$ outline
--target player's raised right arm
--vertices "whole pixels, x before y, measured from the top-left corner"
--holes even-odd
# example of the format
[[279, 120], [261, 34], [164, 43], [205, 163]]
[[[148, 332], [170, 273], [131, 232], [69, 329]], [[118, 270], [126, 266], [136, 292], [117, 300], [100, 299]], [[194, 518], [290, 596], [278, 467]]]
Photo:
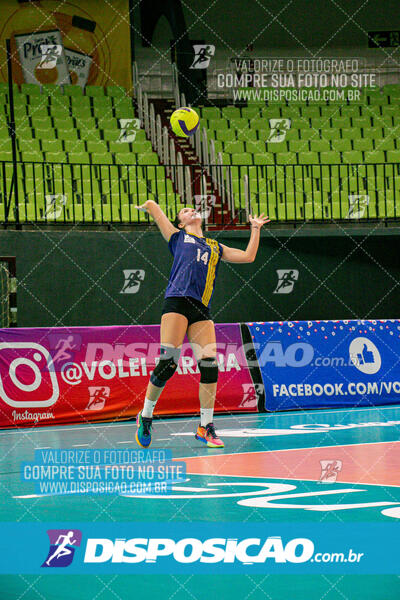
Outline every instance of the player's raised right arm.
[[147, 200], [144, 204], [140, 206], [136, 206], [137, 209], [147, 212], [152, 216], [165, 240], [168, 242], [173, 233], [180, 231], [174, 227], [158, 204], [152, 200]]

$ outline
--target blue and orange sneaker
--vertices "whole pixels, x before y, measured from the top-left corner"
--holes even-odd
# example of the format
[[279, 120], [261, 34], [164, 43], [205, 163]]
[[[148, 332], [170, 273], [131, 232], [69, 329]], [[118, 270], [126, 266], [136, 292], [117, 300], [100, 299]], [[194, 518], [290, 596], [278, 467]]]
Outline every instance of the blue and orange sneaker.
[[196, 433], [195, 438], [205, 444], [209, 447], [214, 448], [223, 448], [224, 444], [221, 439], [219, 439], [216, 433], [213, 423], [209, 423], [206, 427], [199, 425]]
[[151, 444], [152, 437], [151, 436], [152, 419], [150, 418], [143, 417], [140, 411], [136, 418], [137, 429], [135, 438], [138, 445], [144, 448], [148, 448]]

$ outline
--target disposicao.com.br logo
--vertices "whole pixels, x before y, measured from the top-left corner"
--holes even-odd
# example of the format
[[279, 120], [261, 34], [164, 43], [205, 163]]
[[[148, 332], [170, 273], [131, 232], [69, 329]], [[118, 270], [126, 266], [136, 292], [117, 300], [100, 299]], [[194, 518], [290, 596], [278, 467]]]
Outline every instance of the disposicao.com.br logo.
[[91, 538], [87, 540], [84, 563], [159, 563], [168, 558], [178, 563], [183, 564], [203, 563], [207, 564], [226, 563], [240, 563], [244, 565], [260, 564], [270, 561], [279, 564], [291, 563], [295, 564], [309, 562], [359, 562], [364, 554], [356, 553], [351, 549], [346, 553], [316, 553], [313, 541], [307, 538], [292, 538], [285, 543], [281, 536], [272, 536], [265, 538], [246, 538], [242, 539], [222, 538], [211, 538], [203, 540], [191, 537], [176, 540], [169, 538], [147, 538], [117, 539]]

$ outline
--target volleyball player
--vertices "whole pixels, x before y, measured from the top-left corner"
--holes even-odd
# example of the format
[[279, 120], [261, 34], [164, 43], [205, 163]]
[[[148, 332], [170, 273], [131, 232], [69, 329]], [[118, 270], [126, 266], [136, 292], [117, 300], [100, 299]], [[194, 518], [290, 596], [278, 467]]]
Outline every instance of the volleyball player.
[[178, 213], [173, 225], [156, 202], [149, 200], [136, 209], [147, 211], [156, 223], [166, 241], [174, 259], [164, 299], [160, 332], [160, 360], [151, 374], [146, 393], [143, 409], [138, 413], [136, 421], [137, 426], [136, 441], [142, 447], [146, 448], [150, 446], [152, 437], [151, 433], [153, 412], [159, 397], [166, 383], [173, 375], [177, 367], [181, 348], [186, 333], [199, 366], [200, 376], [199, 396], [200, 404], [200, 424], [195, 435], [196, 439], [212, 448], [223, 448], [224, 444], [217, 436], [213, 422], [213, 415], [218, 375], [218, 367], [216, 355], [216, 341], [214, 323], [210, 314], [210, 304], [219, 267], [221, 260], [232, 263], [249, 263], [254, 262], [258, 248], [261, 227], [270, 220], [262, 214], [258, 217], [249, 216], [251, 228], [251, 234], [246, 250], [229, 247], [203, 235], [201, 214], [194, 208], [184, 207]]

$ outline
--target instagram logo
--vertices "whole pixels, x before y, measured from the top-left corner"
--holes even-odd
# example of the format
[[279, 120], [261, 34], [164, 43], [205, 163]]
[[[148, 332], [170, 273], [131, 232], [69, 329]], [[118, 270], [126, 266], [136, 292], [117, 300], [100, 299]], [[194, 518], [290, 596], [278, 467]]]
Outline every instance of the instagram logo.
[[53, 405], [59, 397], [59, 387], [51, 356], [48, 350], [41, 345], [33, 342], [28, 344], [21, 342], [17, 343], [0, 343], [0, 398], [10, 406], [19, 408], [26, 407], [48, 407]]

